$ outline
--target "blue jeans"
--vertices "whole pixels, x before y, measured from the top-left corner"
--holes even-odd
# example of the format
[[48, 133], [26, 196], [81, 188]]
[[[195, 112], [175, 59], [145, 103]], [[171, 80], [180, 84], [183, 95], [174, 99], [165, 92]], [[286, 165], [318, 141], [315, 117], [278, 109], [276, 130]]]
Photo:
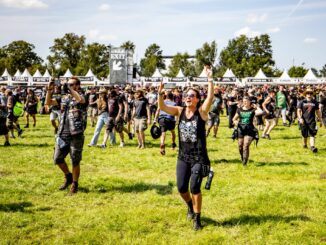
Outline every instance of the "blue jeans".
[[98, 117], [96, 126], [93, 137], [90, 144], [92, 145], [96, 145], [99, 137], [100, 135], [101, 130], [105, 124], [106, 126], [108, 122], [108, 114], [109, 113], [105, 112], [98, 116]]

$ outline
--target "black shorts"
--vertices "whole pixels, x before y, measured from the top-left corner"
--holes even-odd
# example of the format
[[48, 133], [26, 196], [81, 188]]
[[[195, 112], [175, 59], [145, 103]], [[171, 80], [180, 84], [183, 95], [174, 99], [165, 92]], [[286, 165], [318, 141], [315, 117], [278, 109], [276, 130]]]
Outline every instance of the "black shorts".
[[81, 160], [82, 160], [82, 154], [84, 142], [84, 136], [83, 134], [79, 134], [77, 135], [71, 136], [68, 138], [62, 138], [65, 142], [67, 144], [64, 148], [60, 148], [57, 144], [55, 145], [54, 158], [54, 163], [57, 164], [61, 164], [65, 162], [66, 155], [67, 156], [70, 152], [71, 163], [72, 161], [73, 166], [77, 166], [79, 165]]
[[314, 137], [317, 133], [317, 131], [316, 122], [314, 122], [309, 124], [303, 123], [305, 124], [300, 124], [300, 126], [302, 137], [306, 138], [309, 137]]
[[16, 124], [18, 120], [19, 117], [14, 116], [13, 113], [10, 113], [7, 118], [8, 119], [7, 124], [9, 129], [14, 129], [14, 123]]
[[162, 132], [171, 131], [169, 130], [174, 130], [176, 125], [176, 122], [173, 120], [172, 120], [165, 118], [159, 118], [158, 123], [159, 121], [160, 128]]
[[256, 138], [256, 133], [258, 133], [257, 129], [252, 125], [239, 124], [238, 127], [238, 138], [244, 138], [244, 136], [249, 136], [255, 138]]
[[28, 107], [27, 106], [26, 111], [29, 115], [33, 115], [37, 114], [37, 106], [30, 106], [32, 107]]
[[155, 114], [157, 109], [157, 105], [150, 105], [150, 112], [151, 114]]
[[0, 135], [7, 135], [9, 130], [8, 129], [7, 125], [6, 124], [7, 118], [2, 118], [4, 117], [0, 118]]

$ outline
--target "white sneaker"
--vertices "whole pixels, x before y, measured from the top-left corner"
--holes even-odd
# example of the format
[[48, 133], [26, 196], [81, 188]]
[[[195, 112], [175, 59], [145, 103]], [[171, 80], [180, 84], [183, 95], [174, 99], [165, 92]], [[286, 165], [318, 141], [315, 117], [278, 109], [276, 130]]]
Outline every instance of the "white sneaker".
[[120, 147], [124, 147], [125, 145], [124, 141], [123, 143], [122, 141], [119, 146]]

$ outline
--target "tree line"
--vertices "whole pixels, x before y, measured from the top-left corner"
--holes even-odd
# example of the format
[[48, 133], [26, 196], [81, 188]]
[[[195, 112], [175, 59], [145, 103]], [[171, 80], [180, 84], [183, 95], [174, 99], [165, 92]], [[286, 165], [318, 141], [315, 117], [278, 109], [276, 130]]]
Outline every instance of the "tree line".
[[[144, 57], [140, 60], [140, 64], [135, 64], [141, 76], [150, 77], [154, 72], [156, 68], [167, 70], [166, 76], [175, 77], [181, 68], [185, 76], [195, 77], [199, 75], [204, 64], [212, 64], [215, 76], [220, 77], [223, 75], [227, 68], [231, 68], [237, 77], [250, 77], [255, 75], [260, 67], [268, 77], [279, 77], [282, 72], [277, 67], [273, 58], [272, 44], [269, 35], [265, 34], [253, 38], [249, 38], [243, 35], [239, 37], [229, 40], [228, 45], [220, 51], [219, 58], [217, 52], [217, 45], [216, 41], [206, 42], [201, 47], [196, 50], [194, 60], [187, 52], [183, 53], [179, 52], [175, 54], [169, 67], [165, 67], [163, 59], [163, 51], [159, 45], [155, 43], [149, 45], [145, 52]], [[0, 73], [2, 74], [6, 67], [10, 74], [14, 74], [18, 68], [22, 72], [26, 67], [32, 75], [38, 68], [42, 74], [47, 69], [56, 77], [64, 74], [67, 69], [71, 70], [73, 74], [80, 75], [85, 75], [89, 69], [92, 69], [93, 73], [101, 78], [107, 77], [109, 73], [109, 62], [110, 46], [96, 42], [87, 44], [85, 35], [80, 36], [73, 33], [67, 33], [62, 37], [54, 39], [53, 45], [49, 48], [50, 52], [45, 61], [35, 52], [35, 46], [23, 40], [14, 41], [0, 48]], [[308, 70], [302, 66], [292, 66], [288, 72], [291, 77], [303, 77]], [[132, 41], [127, 41], [121, 44], [121, 47], [128, 49], [135, 50], [136, 46]], [[317, 76], [326, 76], [326, 64], [319, 70], [312, 68]]]

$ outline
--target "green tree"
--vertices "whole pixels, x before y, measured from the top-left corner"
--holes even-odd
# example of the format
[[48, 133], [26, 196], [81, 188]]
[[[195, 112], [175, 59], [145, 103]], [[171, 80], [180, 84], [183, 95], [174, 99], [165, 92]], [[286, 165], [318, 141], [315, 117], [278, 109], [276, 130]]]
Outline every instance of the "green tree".
[[162, 54], [163, 52], [158, 45], [154, 43], [155, 44], [152, 44], [146, 49], [144, 57], [140, 62], [141, 72], [143, 76], [150, 77], [154, 73], [156, 68], [163, 69], [165, 69], [165, 63], [164, 65]]
[[1, 64], [5, 66], [8, 70], [10, 74], [14, 74], [17, 69], [23, 71], [26, 67], [30, 72], [33, 65], [39, 65], [43, 62], [42, 58], [38, 56], [36, 52], [34, 51], [35, 47], [34, 45], [22, 40], [18, 40], [20, 41], [14, 41], [7, 45], [3, 47], [0, 56]]
[[134, 43], [131, 41], [127, 41], [125, 42], [120, 46], [123, 48], [134, 51], [136, 47]]
[[326, 63], [319, 72], [322, 77], [326, 77]]
[[[61, 38], [56, 38], [54, 41], [54, 45], [50, 47], [51, 54], [47, 58], [49, 62], [50, 69], [55, 71], [56, 75], [61, 75], [69, 68], [75, 74], [75, 69], [80, 61], [82, 52], [85, 48], [85, 36], [79, 36], [73, 33], [67, 33]], [[56, 67], [60, 68], [56, 71]]]
[[215, 63], [217, 56], [217, 45], [216, 41], [213, 41], [210, 43], [205, 42], [202, 47], [196, 50], [196, 56], [195, 54], [196, 60], [195, 66], [196, 74], [198, 75], [202, 72], [204, 65], [209, 64], [213, 66]]
[[243, 35], [237, 38], [230, 40], [226, 48], [221, 51], [218, 69], [217, 74], [221, 77], [227, 68], [231, 68], [237, 77], [244, 77], [253, 76], [259, 71], [260, 67], [267, 76], [275, 76], [278, 72], [276, 68], [274, 68], [275, 62], [273, 59], [273, 55], [272, 46], [269, 35], [265, 34], [258, 37], [253, 38], [249, 38]]
[[294, 78], [296, 77], [300, 78], [305, 76], [308, 71], [308, 69], [307, 69], [302, 66], [292, 66], [289, 70], [288, 72], [289, 76]]
[[96, 76], [101, 77], [107, 77], [109, 73], [109, 48], [106, 46], [102, 44], [96, 43], [91, 43], [93, 44], [88, 44], [84, 50], [82, 51], [80, 60], [75, 70], [76, 74], [81, 75], [85, 75], [90, 68]]
[[171, 77], [175, 77], [178, 73], [180, 69], [182, 70], [185, 76], [196, 76], [195, 67], [195, 63], [191, 61], [189, 61], [189, 57], [190, 57], [188, 53], [177, 53], [173, 58], [169, 67], [169, 71], [167, 75]]

